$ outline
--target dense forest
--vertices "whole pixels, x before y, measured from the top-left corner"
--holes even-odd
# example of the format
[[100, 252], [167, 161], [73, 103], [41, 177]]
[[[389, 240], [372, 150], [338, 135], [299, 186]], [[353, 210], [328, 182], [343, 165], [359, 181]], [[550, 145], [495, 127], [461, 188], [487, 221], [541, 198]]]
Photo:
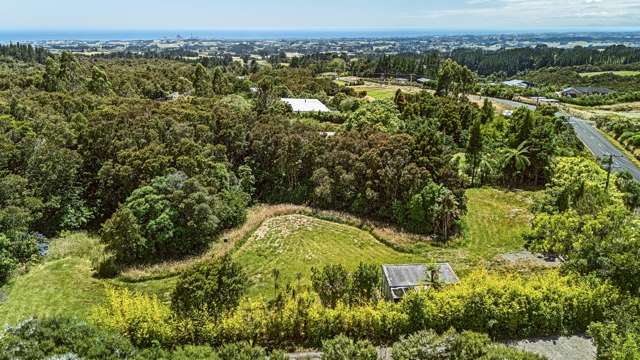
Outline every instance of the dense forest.
[[420, 54], [377, 55], [360, 58], [350, 62], [346, 58], [342, 57], [346, 62], [341, 65], [331, 62], [334, 56], [325, 54], [311, 55], [294, 59], [291, 64], [294, 68], [299, 66], [306, 67], [312, 65], [320, 72], [344, 69], [355, 75], [366, 77], [396, 76], [407, 77], [411, 75], [415, 78], [424, 77], [435, 79], [441, 63], [447, 59], [453, 59], [458, 63], [467, 67], [482, 76], [494, 75], [503, 78], [530, 71], [553, 67], [560, 68], [575, 67], [586, 71], [624, 69], [635, 68], [640, 61], [640, 49], [620, 45], [612, 46], [603, 49], [582, 47], [568, 48], [555, 48], [544, 45], [534, 47], [510, 49], [490, 50], [459, 48], [449, 52], [442, 52], [435, 50]]
[[[37, 263], [49, 240], [67, 231], [86, 230], [98, 234], [105, 248], [94, 268], [97, 278], [112, 278], [129, 268], [183, 259], [203, 253], [212, 242], [224, 242], [222, 231], [244, 224], [249, 206], [258, 203], [294, 203], [352, 214], [419, 235], [445, 247], [461, 229], [461, 219], [467, 211], [466, 189], [484, 186], [542, 190], [534, 202], [535, 218], [527, 238], [529, 249], [569, 259], [561, 270], [520, 276], [473, 271], [460, 286], [410, 294], [398, 303], [385, 303], [374, 290], [380, 277], [377, 267], [364, 264], [351, 273], [336, 263], [313, 271], [312, 288], [276, 287], [273, 300], [244, 298], [249, 281], [242, 268], [228, 255], [202, 262], [180, 273], [169, 303], [124, 289], [109, 289], [106, 301], [98, 306], [89, 323], [60, 318], [32, 319], [10, 328], [0, 339], [0, 358], [31, 358], [72, 353], [89, 358], [231, 358], [240, 352], [258, 360], [274, 349], [321, 348], [327, 353], [349, 351], [358, 359], [376, 358], [374, 346], [390, 345], [395, 359], [413, 359], [413, 352], [439, 348], [445, 358], [476, 359], [534, 359], [538, 357], [496, 344], [493, 340], [581, 333], [588, 330], [596, 339], [603, 359], [636, 343], [638, 330], [638, 220], [633, 211], [640, 203], [640, 188], [626, 176], [615, 176], [610, 187], [604, 188], [606, 173], [584, 152], [571, 127], [550, 107], [516, 109], [509, 118], [496, 113], [489, 100], [479, 105], [467, 99], [476, 87], [476, 70], [485, 73], [520, 71], [545, 66], [626, 63], [639, 53], [617, 46], [601, 52], [539, 48], [520, 50], [531, 62], [504, 67], [503, 59], [521, 52], [499, 51], [492, 55], [464, 50], [443, 61], [433, 54], [423, 58], [393, 58], [350, 62], [348, 66], [373, 73], [433, 67], [437, 91], [408, 93], [399, 90], [392, 101], [367, 99], [348, 87], [315, 75], [328, 68], [347, 66], [343, 59], [305, 57], [288, 67], [223, 61], [183, 61], [161, 57], [92, 58], [63, 53], [56, 56], [24, 45], [0, 47], [0, 285]], [[296, 114], [279, 99], [283, 97], [318, 98], [333, 107], [335, 115]]]

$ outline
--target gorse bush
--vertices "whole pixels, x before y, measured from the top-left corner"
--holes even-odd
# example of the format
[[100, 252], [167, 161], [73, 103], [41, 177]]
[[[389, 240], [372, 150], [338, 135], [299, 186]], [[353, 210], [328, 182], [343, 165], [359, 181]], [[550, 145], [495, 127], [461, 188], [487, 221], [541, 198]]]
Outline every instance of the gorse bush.
[[117, 290], [110, 287], [107, 291], [107, 299], [104, 305], [96, 307], [91, 317], [96, 324], [116, 331], [127, 336], [135, 346], [148, 347], [155, 344], [168, 345], [174, 344], [176, 340], [175, 336], [179, 327], [169, 307], [163, 304], [156, 298], [134, 293], [128, 290]]

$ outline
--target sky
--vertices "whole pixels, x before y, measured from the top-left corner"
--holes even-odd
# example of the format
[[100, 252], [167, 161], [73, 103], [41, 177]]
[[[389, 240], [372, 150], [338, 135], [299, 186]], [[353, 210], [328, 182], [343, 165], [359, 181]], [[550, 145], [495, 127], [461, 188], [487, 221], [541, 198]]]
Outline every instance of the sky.
[[121, 29], [134, 30], [188, 29], [195, 30], [228, 29], [302, 29], [405, 28], [442, 30], [449, 29], [468, 29], [487, 30], [508, 29], [629, 28], [640, 28], [640, 0], [278, 0], [34, 0], [1, 0], [0, 5], [0, 30], [65, 30], [72, 29], [117, 30]]

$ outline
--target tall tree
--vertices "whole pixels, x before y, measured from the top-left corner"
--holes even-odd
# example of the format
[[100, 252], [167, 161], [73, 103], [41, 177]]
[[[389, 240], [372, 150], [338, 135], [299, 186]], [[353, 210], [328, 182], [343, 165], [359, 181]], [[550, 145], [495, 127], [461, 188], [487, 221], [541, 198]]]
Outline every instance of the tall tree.
[[194, 87], [196, 96], [202, 97], [206, 97], [211, 95], [212, 88], [211, 87], [211, 78], [209, 74], [207, 69], [201, 64], [197, 64], [195, 69], [193, 85]]
[[471, 92], [475, 86], [476, 78], [472, 71], [465, 66], [462, 66], [451, 59], [447, 59], [441, 66], [438, 72], [438, 80], [436, 93], [441, 96], [455, 96], [467, 94]]
[[483, 125], [493, 120], [495, 113], [494, 108], [492, 102], [487, 99], [485, 99], [482, 106], [480, 114], [480, 120]]
[[477, 166], [481, 155], [483, 143], [482, 138], [481, 128], [481, 124], [480, 120], [475, 120], [472, 125], [470, 129], [469, 137], [466, 149], [466, 152], [472, 163], [472, 175], [471, 186], [473, 187], [475, 184], [475, 178]]

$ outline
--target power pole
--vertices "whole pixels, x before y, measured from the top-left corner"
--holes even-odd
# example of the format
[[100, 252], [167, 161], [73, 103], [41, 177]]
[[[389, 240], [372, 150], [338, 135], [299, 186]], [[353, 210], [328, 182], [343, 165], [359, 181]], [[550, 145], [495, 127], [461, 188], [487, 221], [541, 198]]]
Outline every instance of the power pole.
[[610, 154], [608, 156], [609, 158], [604, 160], [603, 162], [608, 165], [607, 170], [607, 178], [606, 182], [605, 191], [608, 191], [610, 185], [610, 181], [611, 173], [613, 168], [614, 158], [620, 158], [623, 156]]

